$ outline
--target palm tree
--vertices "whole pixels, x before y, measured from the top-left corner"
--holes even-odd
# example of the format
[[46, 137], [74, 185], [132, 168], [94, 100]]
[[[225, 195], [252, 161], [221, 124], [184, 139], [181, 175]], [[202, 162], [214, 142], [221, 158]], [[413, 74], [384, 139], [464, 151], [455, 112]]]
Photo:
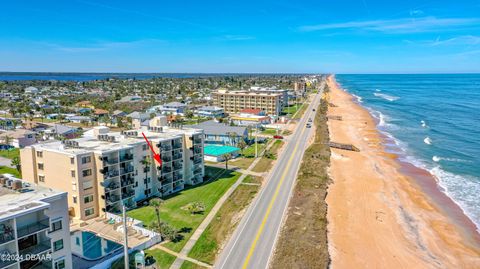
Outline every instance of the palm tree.
[[225, 165], [225, 170], [228, 170], [228, 161], [232, 159], [233, 155], [232, 157], [232, 154], [228, 153], [227, 154], [223, 154], [222, 157], [224, 159], [225, 163], [226, 167]]
[[[152, 162], [151, 158], [148, 154], [141, 162], [144, 166], [145, 178], [145, 188], [148, 189], [148, 173], [150, 169]], [[146, 195], [147, 197], [148, 199], [149, 194], [148, 190]]]
[[21, 162], [19, 157], [14, 157], [11, 161], [11, 165], [15, 167], [19, 173], [20, 171], [21, 173]]
[[150, 199], [149, 205], [155, 208], [155, 210], [157, 218], [157, 222], [160, 226], [161, 221], [160, 220], [160, 209], [161, 205], [165, 202], [161, 199], [159, 198], [155, 198], [151, 200]]

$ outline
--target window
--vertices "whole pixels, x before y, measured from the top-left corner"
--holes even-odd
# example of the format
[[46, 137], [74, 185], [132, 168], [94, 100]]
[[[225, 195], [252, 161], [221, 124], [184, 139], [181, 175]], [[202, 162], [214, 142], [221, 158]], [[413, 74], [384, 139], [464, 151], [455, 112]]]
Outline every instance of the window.
[[83, 170], [82, 173], [83, 177], [86, 177], [92, 175], [92, 169], [85, 169], [87, 170]]
[[54, 269], [63, 269], [67, 268], [65, 266], [65, 261], [64, 259], [60, 259], [62, 260], [55, 261]]
[[83, 182], [83, 189], [86, 190], [93, 188], [93, 181], [87, 181]]
[[75, 163], [74, 159], [75, 161], [74, 157], [71, 157], [70, 160], [71, 164], [74, 164]]
[[54, 251], [58, 251], [64, 248], [63, 241], [63, 239], [59, 239], [61, 240], [54, 241], [53, 244]]
[[45, 182], [45, 176], [41, 175], [38, 176], [38, 181], [41, 182]]
[[86, 204], [92, 202], [93, 202], [93, 195], [88, 195], [84, 197], [84, 203]]
[[73, 196], [72, 199], [73, 197], [73, 203], [75, 203], [76, 205], [77, 201], [77, 196]]
[[82, 157], [82, 164], [90, 163], [91, 161], [91, 156], [84, 156], [86, 157]]
[[42, 163], [38, 163], [37, 166], [39, 170], [44, 170], [44, 164]]
[[87, 208], [89, 209], [85, 209], [84, 213], [85, 211], [85, 216], [87, 217], [94, 214], [94, 208]]
[[71, 177], [75, 177], [75, 170], [71, 170]]
[[62, 220], [60, 219], [61, 220], [53, 221], [51, 227], [51, 232], [54, 232], [62, 229]]
[[41, 151], [37, 151], [36, 154], [37, 157], [43, 157], [43, 152]]

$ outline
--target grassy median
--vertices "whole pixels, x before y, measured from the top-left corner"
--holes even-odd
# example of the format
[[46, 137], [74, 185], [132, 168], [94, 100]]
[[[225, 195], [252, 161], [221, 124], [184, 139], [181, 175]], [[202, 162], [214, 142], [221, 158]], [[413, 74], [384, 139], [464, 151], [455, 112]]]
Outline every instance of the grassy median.
[[327, 108], [327, 104], [322, 100], [315, 119], [316, 130], [314, 143], [306, 150], [299, 172], [292, 198], [290, 201], [286, 221], [283, 227], [276, 247], [274, 256], [270, 268], [328, 268], [329, 260], [327, 237], [327, 207], [325, 199], [329, 182], [327, 171], [329, 165], [330, 151], [328, 144], [329, 138], [326, 114]]

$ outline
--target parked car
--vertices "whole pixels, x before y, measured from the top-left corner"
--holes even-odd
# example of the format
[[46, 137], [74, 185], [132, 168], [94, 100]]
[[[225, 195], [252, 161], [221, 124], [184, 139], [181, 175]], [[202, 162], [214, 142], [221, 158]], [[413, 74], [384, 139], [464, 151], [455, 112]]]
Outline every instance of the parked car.
[[284, 137], [280, 135], [274, 135], [273, 138], [276, 139], [283, 139]]

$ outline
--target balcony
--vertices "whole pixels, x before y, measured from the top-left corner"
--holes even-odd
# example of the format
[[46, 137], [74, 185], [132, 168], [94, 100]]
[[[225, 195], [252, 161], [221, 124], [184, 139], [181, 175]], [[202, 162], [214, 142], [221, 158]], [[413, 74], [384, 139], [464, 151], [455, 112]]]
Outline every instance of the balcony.
[[196, 157], [193, 159], [193, 163], [196, 164], [201, 164], [202, 162], [202, 158], [198, 157]]
[[111, 195], [106, 198], [107, 204], [113, 204], [119, 201], [120, 199], [121, 198], [117, 195]]
[[193, 141], [194, 144], [201, 144], [202, 143], [202, 139], [197, 137], [195, 137]]
[[180, 159], [184, 156], [183, 155], [179, 153], [175, 153], [174, 155], [173, 153], [173, 159], [176, 160]]
[[12, 226], [7, 222], [5, 222], [0, 224], [0, 244], [6, 243], [13, 240], [14, 238], [14, 233], [13, 226]]
[[134, 171], [134, 167], [132, 166], [128, 166], [120, 169], [120, 174], [124, 175], [122, 174], [132, 173]]
[[105, 187], [105, 192], [108, 192], [113, 191], [119, 188], [121, 186], [117, 183], [115, 182], [111, 182], [107, 184], [103, 183], [101, 184], [103, 185], [107, 185], [103, 187]]
[[178, 149], [182, 148], [183, 144], [182, 146], [182, 143], [178, 142], [174, 142], [173, 145], [173, 149]]
[[173, 176], [173, 181], [181, 180], [183, 177], [184, 176], [180, 173], [174, 173]]
[[104, 166], [117, 164], [119, 161], [119, 159], [117, 158], [112, 158], [104, 157], [103, 161], [104, 165]]
[[[16, 263], [18, 261], [14, 259], [7, 260], [9, 259], [5, 259], [5, 261], [4, 261], [0, 259], [0, 268], [5, 268], [11, 265]], [[2, 254], [3, 253], [7, 250], [2, 250]], [[14, 253], [9, 253], [12, 254]], [[16, 256], [16, 253], [15, 254]]]
[[125, 178], [127, 179], [122, 179], [121, 182], [121, 187], [125, 187], [131, 185], [135, 184], [134, 183], [134, 179], [132, 178]]
[[129, 190], [125, 192], [122, 192], [122, 199], [126, 199], [135, 195], [135, 191], [133, 190]]
[[202, 172], [202, 168], [195, 168], [194, 173], [195, 175], [203, 173]]
[[46, 219], [43, 219], [34, 223], [21, 227], [17, 228], [17, 234], [18, 238], [26, 236], [49, 228], [50, 227], [50, 223], [49, 218], [44, 218]]
[[162, 159], [163, 162], [168, 162], [172, 161], [172, 158], [168, 156], [163, 156]]
[[125, 154], [121, 156], [120, 157], [120, 162], [124, 162], [133, 160], [133, 154], [127, 154], [129, 153]]
[[20, 256], [27, 257], [27, 255], [31, 256], [40, 254], [44, 252], [49, 251], [51, 248], [51, 240], [49, 239], [47, 240], [41, 241], [37, 244], [26, 248], [19, 251]]
[[119, 171], [117, 170], [111, 170], [104, 173], [104, 179], [107, 179], [115, 177], [119, 175]]

